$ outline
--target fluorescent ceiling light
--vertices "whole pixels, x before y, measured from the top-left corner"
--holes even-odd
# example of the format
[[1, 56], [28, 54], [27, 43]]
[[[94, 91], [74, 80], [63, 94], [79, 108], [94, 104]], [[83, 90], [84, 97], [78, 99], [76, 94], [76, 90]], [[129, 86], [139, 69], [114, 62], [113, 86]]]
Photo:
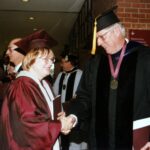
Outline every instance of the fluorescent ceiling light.
[[29, 0], [22, 0], [22, 2], [29, 2]]
[[34, 20], [35, 18], [31, 16], [30, 18], [29, 16], [29, 20]]

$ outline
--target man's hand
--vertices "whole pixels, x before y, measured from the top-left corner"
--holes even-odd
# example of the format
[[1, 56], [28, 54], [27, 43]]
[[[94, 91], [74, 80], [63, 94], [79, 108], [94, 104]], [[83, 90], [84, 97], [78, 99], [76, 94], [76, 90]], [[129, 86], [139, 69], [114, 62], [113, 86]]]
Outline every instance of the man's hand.
[[65, 112], [61, 112], [58, 114], [58, 118], [56, 119], [60, 120], [60, 121], [62, 125], [61, 132], [66, 135], [67, 134], [69, 134], [71, 130], [74, 126], [76, 120], [75, 119], [72, 115], [70, 115], [66, 117]]

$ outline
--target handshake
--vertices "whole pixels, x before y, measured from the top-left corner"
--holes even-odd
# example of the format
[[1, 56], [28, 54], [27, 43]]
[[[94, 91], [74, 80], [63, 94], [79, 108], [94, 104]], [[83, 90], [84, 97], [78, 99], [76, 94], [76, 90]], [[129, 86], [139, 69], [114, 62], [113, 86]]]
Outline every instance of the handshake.
[[58, 119], [61, 123], [62, 127], [61, 128], [61, 132], [65, 135], [69, 134], [72, 128], [76, 125], [77, 121], [77, 118], [73, 115], [66, 116], [65, 112], [61, 112], [57, 114], [59, 115], [58, 116], [57, 121]]

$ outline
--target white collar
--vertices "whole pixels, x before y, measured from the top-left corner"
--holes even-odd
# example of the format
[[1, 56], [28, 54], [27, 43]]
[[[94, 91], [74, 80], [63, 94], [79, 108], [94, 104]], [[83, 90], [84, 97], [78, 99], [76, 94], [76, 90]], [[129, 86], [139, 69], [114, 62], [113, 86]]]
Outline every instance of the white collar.
[[40, 80], [34, 75], [32, 75], [34, 74], [28, 71], [22, 70], [24, 71], [20, 71], [16, 77], [17, 78], [23, 76], [24, 76], [28, 77], [32, 79], [39, 85], [40, 84]]
[[15, 66], [14, 72], [17, 73], [22, 64], [22, 62], [20, 63], [19, 64]]

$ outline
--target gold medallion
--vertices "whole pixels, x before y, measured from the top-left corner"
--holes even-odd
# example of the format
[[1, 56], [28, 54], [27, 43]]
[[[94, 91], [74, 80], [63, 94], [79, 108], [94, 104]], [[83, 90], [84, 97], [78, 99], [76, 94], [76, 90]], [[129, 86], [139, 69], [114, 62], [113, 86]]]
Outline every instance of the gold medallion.
[[111, 80], [110, 86], [112, 90], [113, 88], [113, 90], [117, 89], [118, 85], [118, 81], [115, 79]]

